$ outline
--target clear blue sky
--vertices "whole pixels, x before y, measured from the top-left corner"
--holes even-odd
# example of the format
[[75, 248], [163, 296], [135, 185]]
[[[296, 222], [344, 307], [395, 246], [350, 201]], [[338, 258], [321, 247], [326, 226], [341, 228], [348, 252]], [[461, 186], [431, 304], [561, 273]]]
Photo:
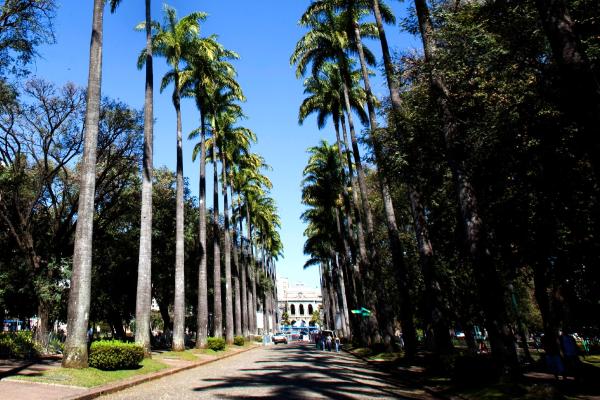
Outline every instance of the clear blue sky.
[[[303, 30], [297, 26], [297, 20], [310, 2], [306, 0], [270, 0], [250, 1], [244, 0], [194, 1], [178, 0], [167, 3], [176, 8], [180, 17], [194, 11], [205, 11], [210, 15], [202, 28], [202, 35], [218, 34], [222, 44], [240, 54], [241, 59], [235, 63], [240, 83], [248, 100], [243, 106], [248, 119], [242, 123], [256, 132], [259, 139], [254, 151], [263, 155], [274, 170], [267, 172], [274, 184], [272, 195], [276, 200], [283, 223], [281, 232], [285, 255], [278, 263], [278, 274], [314, 287], [319, 285], [318, 269], [305, 270], [301, 268], [306, 258], [302, 253], [304, 224], [298, 219], [303, 209], [300, 200], [300, 185], [303, 168], [307, 161], [306, 149], [315, 144], [323, 137], [332, 142], [334, 138], [331, 124], [319, 132], [314, 118], [308, 119], [301, 128], [297, 123], [297, 111], [303, 97], [302, 81], [296, 79], [293, 67], [289, 66], [289, 57], [297, 40], [302, 36]], [[123, 101], [136, 108], [142, 109], [144, 92], [144, 73], [136, 68], [137, 56], [145, 44], [145, 35], [132, 29], [144, 18], [144, 0], [123, 0], [117, 12], [111, 15], [106, 9], [104, 28], [102, 94]], [[62, 0], [55, 23], [58, 43], [41, 49], [41, 57], [34, 67], [34, 74], [59, 84], [71, 81], [82, 86], [86, 85], [93, 0]], [[175, 116], [170, 95], [171, 87], [161, 94], [158, 90], [160, 79], [167, 69], [163, 59], [155, 58], [155, 167], [166, 165], [173, 170], [175, 166]], [[407, 52], [419, 44], [397, 27], [388, 26], [387, 31], [392, 49]], [[191, 161], [192, 142], [184, 141], [184, 175], [189, 178], [193, 195], [197, 195], [198, 164]], [[198, 114], [191, 100], [184, 100], [182, 108], [184, 136], [198, 126]], [[162, 2], [153, 1], [152, 19], [162, 21]], [[388, 91], [378, 76], [373, 83], [375, 94], [381, 97]], [[389, 0], [397, 16], [405, 14], [405, 4], [395, 0]], [[369, 47], [379, 56], [379, 42], [370, 42]]]

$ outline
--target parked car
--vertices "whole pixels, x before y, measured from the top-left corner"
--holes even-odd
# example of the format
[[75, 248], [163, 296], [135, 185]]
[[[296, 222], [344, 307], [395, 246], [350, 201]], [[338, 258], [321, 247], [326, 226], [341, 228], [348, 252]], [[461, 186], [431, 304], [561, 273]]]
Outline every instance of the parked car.
[[286, 344], [288, 343], [288, 339], [286, 335], [282, 332], [276, 332], [276, 333], [272, 335], [272, 342], [275, 344], [282, 343]]

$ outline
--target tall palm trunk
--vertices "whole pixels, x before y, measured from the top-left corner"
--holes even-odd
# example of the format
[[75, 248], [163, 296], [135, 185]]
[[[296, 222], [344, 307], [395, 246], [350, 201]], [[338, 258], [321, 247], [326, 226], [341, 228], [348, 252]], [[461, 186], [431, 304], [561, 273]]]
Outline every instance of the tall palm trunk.
[[68, 332], [62, 365], [68, 368], [83, 368], [88, 366], [87, 334], [91, 296], [91, 274], [93, 223], [95, 188], [96, 150], [99, 123], [101, 88], [103, 23], [104, 0], [94, 0], [90, 54], [87, 97], [85, 120], [84, 151], [81, 167], [80, 189], [77, 224], [76, 228], [73, 259], [73, 267], [68, 305], [68, 311], [67, 320]]
[[174, 86], [173, 101], [175, 106], [177, 118], [177, 159], [176, 182], [176, 249], [175, 272], [175, 287], [174, 314], [173, 323], [174, 323], [172, 347], [173, 351], [181, 351], [185, 350], [185, 338], [184, 334], [185, 326], [185, 291], [184, 260], [185, 256], [184, 249], [184, 195], [182, 137], [181, 113], [179, 85], [179, 74], [176, 72], [174, 80]]
[[[410, 279], [404, 259], [402, 245], [400, 237], [400, 232], [397, 226], [396, 217], [383, 160], [381, 144], [377, 136], [378, 129], [372, 92], [358, 23], [353, 20], [353, 29], [356, 43], [367, 100], [367, 105], [371, 130], [370, 134], [373, 145], [375, 160], [379, 170], [377, 175], [384, 206], [388, 236], [396, 280], [399, 289], [401, 308], [401, 313], [400, 317], [407, 356], [412, 357], [416, 350], [416, 332], [413, 319], [414, 313], [410, 291]], [[385, 343], [391, 347], [391, 340], [394, 334], [392, 311], [387, 301], [383, 300], [383, 310], [385, 314], [381, 317], [386, 321], [383, 331]], [[377, 287], [378, 295], [384, 298], [386, 291], [382, 280], [378, 279]]]
[[365, 217], [367, 232], [368, 236], [372, 236], [373, 230], [373, 218], [370, 206], [368, 202], [368, 192], [366, 184], [366, 179], [358, 146], [358, 141], [356, 136], [349, 94], [349, 90], [351, 83], [348, 71], [347, 63], [340, 57], [339, 63], [342, 70], [342, 88], [344, 100], [344, 104], [346, 111], [352, 144], [352, 148], [357, 174], [363, 211]]
[[[436, 352], [445, 353], [451, 346], [448, 326], [442, 298], [440, 284], [438, 280], [434, 257], [433, 247], [429, 238], [429, 229], [424, 214], [424, 208], [421, 200], [422, 196], [413, 184], [407, 181], [408, 197], [411, 207], [420, 260], [426, 287], [426, 320], [428, 327], [428, 337], [433, 337]], [[394, 69], [380, 11], [379, 0], [372, 0], [372, 6], [382, 50], [385, 72], [394, 114], [393, 120], [397, 125], [399, 130], [400, 125], [397, 119], [401, 115], [402, 107], [398, 84], [394, 76]], [[402, 138], [402, 132], [398, 131], [398, 136]]]
[[224, 148], [221, 152], [222, 176], [222, 194], [224, 201], [224, 248], [225, 286], [225, 334], [227, 344], [233, 344], [234, 330], [233, 302], [232, 289], [231, 262], [231, 239], [230, 232], [229, 209], [228, 183], [227, 174], [227, 166]]
[[[450, 106], [450, 90], [446, 85], [443, 77], [434, 68], [430, 75], [431, 85], [440, 105], [444, 124], [444, 136], [446, 148], [446, 157], [456, 185], [457, 198], [465, 242], [472, 260], [479, 286], [480, 299], [486, 318], [486, 328], [488, 332], [493, 355], [500, 365], [508, 363], [516, 366], [517, 359], [511, 335], [506, 327], [506, 318], [504, 302], [504, 291], [492, 258], [491, 253], [485, 241], [486, 228], [480, 213], [475, 189], [472, 183], [469, 168], [467, 164], [466, 155], [458, 143], [460, 132], [457, 118]], [[430, 19], [429, 9], [426, 0], [415, 0], [415, 4], [426, 62], [432, 62], [435, 56], [435, 40], [433, 36], [434, 29]]]
[[214, 294], [213, 311], [213, 337], [222, 337], [222, 307], [221, 284], [221, 260], [220, 243], [219, 214], [218, 183], [217, 146], [216, 138], [213, 134], [212, 162], [213, 164], [213, 261], [214, 259], [213, 268]]
[[248, 261], [244, 249], [243, 237], [242, 232], [243, 232], [242, 219], [240, 214], [239, 223], [240, 247], [241, 254], [239, 271], [240, 269], [241, 289], [240, 295], [241, 299], [241, 307], [242, 329], [242, 335], [246, 338], [249, 334], [249, 319], [247, 277], [247, 265]]
[[135, 342], [142, 347], [147, 358], [151, 356], [150, 327], [151, 291], [151, 266], [152, 244], [152, 202], [153, 180], [153, 75], [152, 40], [151, 0], [145, 0], [146, 38], [146, 71], [144, 117], [144, 140], [142, 184], [140, 239], [136, 303], [136, 323]]
[[[374, 310], [373, 301], [374, 296], [366, 292], [369, 287], [367, 278], [369, 273], [368, 269], [369, 265], [369, 259], [367, 251], [366, 240], [362, 222], [362, 217], [359, 208], [359, 199], [358, 201], [359, 191], [357, 185], [358, 177], [354, 175], [354, 171], [347, 131], [346, 126], [346, 118], [343, 112], [341, 118], [341, 124], [348, 167], [352, 185], [352, 193], [356, 219], [357, 235], [361, 265], [360, 270], [353, 269], [354, 278], [358, 301], [359, 301], [361, 306], [366, 305], [372, 310]], [[378, 329], [375, 313], [372, 313], [368, 320], [361, 319], [360, 328], [361, 342], [366, 345], [370, 339], [368, 331], [369, 328], [374, 331]], [[353, 120], [349, 118], [348, 123], [350, 131], [354, 129]], [[346, 90], [344, 85], [342, 90]], [[368, 326], [364, 326], [366, 321]]]
[[[235, 267], [235, 273], [233, 276], [234, 302], [234, 334], [238, 336], [242, 335], [242, 319], [241, 312], [242, 308], [241, 299], [241, 289], [240, 285], [242, 265], [241, 267], [239, 252], [241, 247], [238, 246], [238, 236], [235, 222], [232, 223], [233, 240], [232, 249], [233, 263]], [[233, 186], [228, 181], [228, 186], [230, 190], [231, 198], [231, 212], [232, 220], [235, 221], [234, 217], [235, 213], [234, 202], [234, 195]]]
[[197, 332], [196, 347], [201, 348], [206, 342], [208, 334], [208, 296], [207, 255], [206, 232], [206, 135], [206, 130], [204, 116], [201, 109], [201, 115], [200, 119], [201, 127], [200, 156], [199, 201], [199, 231], [200, 253], [200, 259], [198, 277], [198, 291]]
[[251, 290], [249, 302], [249, 316], [252, 322], [251, 325], [251, 331], [253, 334], [257, 334], [257, 323], [256, 319], [257, 303], [258, 302], [256, 289], [256, 285], [257, 271], [255, 266], [254, 251], [252, 237], [252, 226], [250, 216], [250, 211], [248, 205], [246, 208], [246, 222], [247, 234], [249, 242], [250, 256], [248, 265], [250, 274], [251, 286]]

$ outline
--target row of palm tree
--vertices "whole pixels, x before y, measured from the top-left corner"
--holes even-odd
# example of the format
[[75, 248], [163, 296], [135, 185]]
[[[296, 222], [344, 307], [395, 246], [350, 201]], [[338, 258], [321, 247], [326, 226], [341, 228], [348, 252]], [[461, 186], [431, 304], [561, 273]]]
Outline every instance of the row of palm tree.
[[[494, 233], [485, 220], [484, 187], [477, 186], [472, 145], [467, 139], [468, 126], [458, 109], [474, 99], [471, 92], [458, 101], [449, 82], [456, 81], [451, 72], [445, 75], [442, 54], [453, 45], [439, 36], [448, 17], [465, 6], [456, 2], [414, 1], [414, 30], [422, 40], [423, 56], [408, 57], [401, 65], [412, 62], [417, 66], [409, 73], [399, 74], [392, 62], [384, 25], [395, 21], [390, 9], [380, 0], [312, 0], [298, 23], [307, 31], [297, 43], [290, 59], [298, 78], [303, 77], [306, 97], [300, 107], [299, 123], [315, 113], [319, 129], [331, 118], [336, 136], [336, 144], [323, 143], [310, 149], [310, 159], [304, 172], [303, 201], [308, 207], [302, 218], [307, 222], [305, 252], [311, 257], [305, 266], [320, 265], [326, 312], [331, 316], [338, 314], [343, 318], [341, 329], [364, 344], [382, 344], [389, 348], [394, 334], [393, 322], [397, 318], [401, 324], [406, 353], [410, 358], [416, 351], [415, 304], [410, 292], [422, 284], [409, 274], [396, 212], [405, 210], [411, 226], [403, 231], [412, 233], [426, 300], [419, 309], [427, 339], [438, 355], [450, 352], [449, 315], [442, 292], [440, 264], [435, 255], [428, 224], [434, 225], [425, 211], [433, 199], [425, 199], [419, 188], [428, 177], [415, 173], [403, 158], [419, 159], [409, 151], [439, 151], [452, 188], [448, 203], [456, 208], [457, 241], [465, 263], [471, 266], [480, 316], [488, 336], [495, 361], [517, 371], [517, 354], [510, 325], [511, 312], [506, 307], [506, 283], [495, 259], [499, 255], [490, 239]], [[560, 94], [571, 100], [558, 109], [581, 126], [581, 132], [587, 132], [598, 96], [591, 95], [594, 87], [590, 65], [569, 13], [568, 2], [538, 1], [527, 3], [545, 34], [536, 44], [545, 49], [531, 54], [559, 71]], [[406, 91], [415, 90], [415, 81], [425, 82], [425, 93], [418, 106], [433, 102], [441, 133], [440, 145], [413, 146], [407, 122], [409, 114], [427, 113], [404, 105], [398, 76], [406, 79]], [[378, 102], [372, 91], [370, 67], [376, 65], [375, 57], [362, 41], [366, 38], [378, 40], [382, 51], [384, 71], [389, 92], [389, 104], [386, 108], [388, 127], [381, 128], [377, 116]], [[538, 271], [535, 288], [549, 341], [557, 342], [558, 324], [548, 305], [549, 284]], [[365, 140], [372, 151], [373, 171], [366, 171], [358, 144], [356, 116], [366, 128]], [[399, 312], [390, 308], [383, 273], [392, 270]], [[372, 311], [367, 319], [349, 318], [347, 309], [366, 307]], [[590, 141], [585, 157], [592, 171], [596, 172], [595, 144]], [[466, 65], [477, 65], [468, 55], [450, 53]], [[478, 6], [498, 19], [503, 9], [487, 8], [476, 2]], [[385, 224], [385, 239], [374, 225], [375, 217]], [[390, 180], [401, 184], [392, 198]], [[393, 138], [395, 144], [381, 143], [381, 137]], [[391, 156], [387, 152], [397, 146], [400, 154]], [[392, 269], [383, 268], [388, 254]], [[394, 160], [395, 171], [388, 171], [390, 160]], [[582, 94], [578, 100], [571, 97], [576, 90]], [[577, 76], [571, 75], [575, 64], [580, 72]], [[433, 16], [430, 7], [435, 7], [439, 14]], [[366, 15], [372, 17], [375, 22], [365, 22]], [[403, 205], [393, 204], [402, 196]], [[535, 92], [540, 99], [547, 95]]]
[[[337, 150], [346, 162], [344, 174], [348, 176], [352, 186], [352, 197], [344, 186], [343, 195], [345, 224], [350, 235], [342, 235], [342, 247], [350, 250], [344, 255], [356, 289], [352, 297], [359, 303], [373, 311], [364, 325], [357, 328], [363, 342], [390, 344], [394, 334], [392, 310], [385, 300], [385, 288], [382, 280], [375, 278], [381, 274], [381, 266], [374, 242], [374, 225], [372, 208], [370, 204], [365, 171], [359, 148], [354, 117], [356, 112], [362, 123], [369, 123], [369, 132], [376, 132], [378, 128], [376, 112], [377, 100], [371, 92], [369, 67], [377, 64], [374, 55], [363, 43], [363, 38], [377, 38], [379, 31], [383, 33], [383, 22], [393, 22], [394, 18], [389, 8], [377, 1], [331, 0], [312, 1], [300, 20], [299, 24], [309, 30], [298, 42], [290, 60], [296, 67], [297, 77], [305, 76], [310, 66], [311, 76], [305, 82], [306, 93], [310, 95], [300, 107], [300, 122], [311, 112], [317, 112], [319, 126], [322, 127], [326, 117], [331, 115], [336, 130]], [[412, 320], [412, 310], [407, 269], [404, 263], [403, 251], [388, 182], [379, 160], [381, 148], [374, 135], [368, 135], [374, 150], [374, 160], [379, 170], [377, 175], [380, 194], [383, 200], [389, 248], [391, 253], [402, 306], [402, 327], [408, 353], [414, 352], [415, 330]], [[378, 24], [362, 22], [362, 18], [376, 9]], [[354, 70], [355, 56], [358, 56], [359, 70]], [[344, 136], [342, 142], [339, 132], [340, 125]], [[346, 158], [341, 154], [345, 146]], [[347, 137], [347, 130], [350, 135], [350, 142]], [[366, 102], [367, 110], [362, 107]], [[359, 86], [361, 79], [364, 86]]]
[[[185, 324], [186, 310], [184, 264], [184, 197], [183, 142], [181, 103], [183, 98], [193, 98], [199, 112], [199, 127], [190, 133], [189, 139], [198, 140], [193, 152], [194, 161], [199, 158], [200, 169], [199, 192], [199, 251], [196, 347], [203, 347], [209, 334], [233, 343], [234, 335], [257, 334], [256, 310], [262, 306], [265, 326], [276, 317], [274, 301], [275, 261], [282, 253], [282, 244], [278, 232], [280, 222], [275, 204], [269, 194], [272, 184], [263, 172], [268, 167], [263, 158], [251, 151], [251, 145], [256, 142], [256, 133], [238, 124], [244, 117], [241, 104], [245, 99], [231, 61], [239, 58], [235, 52], [225, 49], [214, 36], [202, 37], [200, 33], [201, 23], [208, 17], [205, 13], [195, 12], [179, 19], [174, 8], [164, 5], [165, 18], [162, 24], [151, 20], [151, 0], [146, 0], [146, 19], [136, 28], [146, 32], [146, 46], [139, 56], [137, 67], [146, 69], [144, 143], [142, 170], [142, 201], [136, 313], [136, 342], [150, 355], [151, 262], [152, 258], [153, 92], [153, 55], [164, 57], [170, 69], [161, 79], [161, 91], [172, 85], [172, 100], [176, 113], [176, 242], [172, 349], [179, 352], [185, 349]], [[90, 302], [90, 273], [92, 248], [95, 139], [97, 135], [97, 105], [100, 95], [103, 1], [95, 1], [85, 137], [85, 153], [82, 163], [81, 193], [68, 314], [68, 334], [62, 366], [79, 368], [87, 366], [87, 350], [86, 335]], [[213, 332], [208, 332], [208, 308], [207, 223], [210, 219], [213, 225]], [[208, 218], [206, 206], [206, 163], [211, 161], [213, 169], [213, 216]], [[263, 299], [258, 299], [258, 285], [262, 288]], [[221, 198], [224, 206], [222, 214], [218, 211]], [[113, 12], [119, 1], [112, 1], [111, 6]], [[246, 224], [246, 236], [242, 233], [244, 220]], [[223, 267], [224, 279], [220, 276]]]

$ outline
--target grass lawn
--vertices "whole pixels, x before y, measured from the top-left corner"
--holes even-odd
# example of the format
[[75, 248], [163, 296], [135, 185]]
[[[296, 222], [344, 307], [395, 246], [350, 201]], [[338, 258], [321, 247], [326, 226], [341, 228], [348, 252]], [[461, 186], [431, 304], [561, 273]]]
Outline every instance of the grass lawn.
[[140, 368], [136, 369], [112, 371], [104, 371], [93, 368], [77, 369], [56, 368], [41, 372], [37, 375], [26, 376], [22, 375], [12, 377], [11, 379], [15, 379], [36, 382], [84, 387], [89, 388], [103, 385], [112, 382], [132, 377], [138, 375], [142, 375], [158, 371], [168, 367], [168, 366], [155, 359], [144, 359], [141, 364]]
[[197, 361], [198, 357], [194, 353], [192, 350], [186, 350], [184, 351], [176, 352], [172, 351], [168, 351], [159, 353], [156, 357], [158, 359], [175, 359], [187, 361]]

